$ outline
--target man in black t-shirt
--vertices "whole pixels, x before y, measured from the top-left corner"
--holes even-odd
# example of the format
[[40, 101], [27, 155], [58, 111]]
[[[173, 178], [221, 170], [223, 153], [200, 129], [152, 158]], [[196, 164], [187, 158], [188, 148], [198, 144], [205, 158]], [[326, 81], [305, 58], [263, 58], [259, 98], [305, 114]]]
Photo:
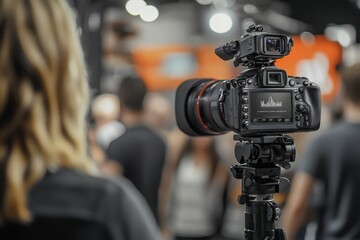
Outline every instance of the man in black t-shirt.
[[289, 240], [293, 239], [300, 226], [305, 223], [307, 212], [307, 204], [313, 190], [315, 183], [321, 183], [324, 187], [323, 205], [321, 211], [321, 219], [318, 223], [317, 239], [324, 239], [328, 240], [337, 239], [360, 239], [360, 193], [359, 189], [360, 183], [360, 94], [360, 64], [357, 64], [343, 72], [343, 82], [345, 93], [343, 109], [344, 116], [344, 120], [334, 125], [329, 129], [312, 140], [305, 154], [300, 170], [295, 175], [287, 205], [284, 211], [283, 222]]
[[122, 82], [118, 94], [121, 103], [122, 121], [126, 127], [125, 133], [111, 143], [107, 151], [108, 158], [117, 162], [121, 165], [124, 176], [129, 179], [142, 194], [145, 198], [151, 209], [157, 221], [159, 221], [158, 214], [158, 195], [160, 183], [162, 175], [162, 171], [165, 159], [166, 149], [165, 143], [161, 136], [144, 124], [143, 100], [146, 94], [146, 88], [144, 83], [141, 79], [133, 77], [127, 77]]

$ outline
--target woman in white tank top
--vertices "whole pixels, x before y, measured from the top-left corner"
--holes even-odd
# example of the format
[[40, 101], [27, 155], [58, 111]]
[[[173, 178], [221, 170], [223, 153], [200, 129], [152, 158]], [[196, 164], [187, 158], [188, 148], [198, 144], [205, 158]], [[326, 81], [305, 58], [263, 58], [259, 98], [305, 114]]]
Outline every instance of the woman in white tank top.
[[222, 214], [223, 206], [223, 196], [228, 174], [226, 169], [220, 161], [215, 149], [215, 142], [213, 138], [209, 137], [203, 137], [189, 139], [177, 162], [175, 174], [173, 175], [171, 193], [170, 220], [170, 227], [173, 234], [177, 240], [188, 239], [210, 239], [215, 235], [219, 225], [219, 220]]

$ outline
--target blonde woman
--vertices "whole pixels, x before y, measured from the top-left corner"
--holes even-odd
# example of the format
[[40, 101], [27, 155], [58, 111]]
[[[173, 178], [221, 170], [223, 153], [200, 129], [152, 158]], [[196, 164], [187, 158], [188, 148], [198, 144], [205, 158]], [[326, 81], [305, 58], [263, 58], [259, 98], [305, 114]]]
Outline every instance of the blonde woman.
[[150, 213], [138, 193], [123, 180], [116, 182], [92, 176], [92, 166], [87, 158], [85, 142], [85, 115], [88, 97], [86, 77], [83, 56], [75, 28], [72, 14], [65, 0], [0, 0], [0, 207], [0, 239], [87, 239], [139, 240], [160, 238]]

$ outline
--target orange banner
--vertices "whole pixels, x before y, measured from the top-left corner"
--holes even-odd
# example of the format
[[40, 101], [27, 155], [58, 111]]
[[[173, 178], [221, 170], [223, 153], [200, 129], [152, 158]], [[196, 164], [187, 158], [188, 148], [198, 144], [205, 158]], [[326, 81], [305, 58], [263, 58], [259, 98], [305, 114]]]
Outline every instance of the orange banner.
[[133, 53], [134, 62], [138, 73], [145, 81], [149, 90], [155, 91], [170, 90], [174, 90], [182, 82], [187, 79], [198, 78], [206, 78], [227, 79], [233, 77], [235, 69], [232, 66], [231, 62], [225, 62], [215, 55], [214, 50], [214, 46], [206, 45], [195, 47], [176, 45], [172, 46], [163, 46], [143, 48], [136, 49]]
[[[231, 61], [225, 62], [215, 55], [214, 51], [215, 47], [211, 45], [205, 45], [194, 47], [183, 45], [172, 45], [168, 46], [146, 47], [136, 49], [133, 53], [133, 58], [138, 73], [145, 81], [150, 91], [174, 90], [183, 81], [187, 79], [198, 78], [204, 78], [227, 79], [234, 78], [236, 69], [233, 66]], [[306, 77], [320, 85], [324, 101], [331, 101], [339, 91], [341, 83], [340, 76], [336, 69], [337, 65], [341, 63], [342, 59], [342, 51], [341, 46], [337, 43], [329, 40], [322, 36], [316, 36], [314, 42], [310, 43], [305, 43], [298, 37], [294, 37], [294, 46], [290, 54], [276, 62], [277, 66], [287, 71], [288, 75]]]

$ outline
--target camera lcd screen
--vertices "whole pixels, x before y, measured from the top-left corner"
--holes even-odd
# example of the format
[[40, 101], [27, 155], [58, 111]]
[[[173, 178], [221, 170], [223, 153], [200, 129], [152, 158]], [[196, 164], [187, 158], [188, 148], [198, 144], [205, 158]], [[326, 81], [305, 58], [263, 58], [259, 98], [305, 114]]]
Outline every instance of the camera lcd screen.
[[252, 92], [250, 98], [251, 120], [253, 123], [278, 122], [292, 122], [292, 92]]
[[276, 54], [281, 53], [281, 39], [278, 37], [265, 37], [265, 47], [266, 53], [271, 53]]

